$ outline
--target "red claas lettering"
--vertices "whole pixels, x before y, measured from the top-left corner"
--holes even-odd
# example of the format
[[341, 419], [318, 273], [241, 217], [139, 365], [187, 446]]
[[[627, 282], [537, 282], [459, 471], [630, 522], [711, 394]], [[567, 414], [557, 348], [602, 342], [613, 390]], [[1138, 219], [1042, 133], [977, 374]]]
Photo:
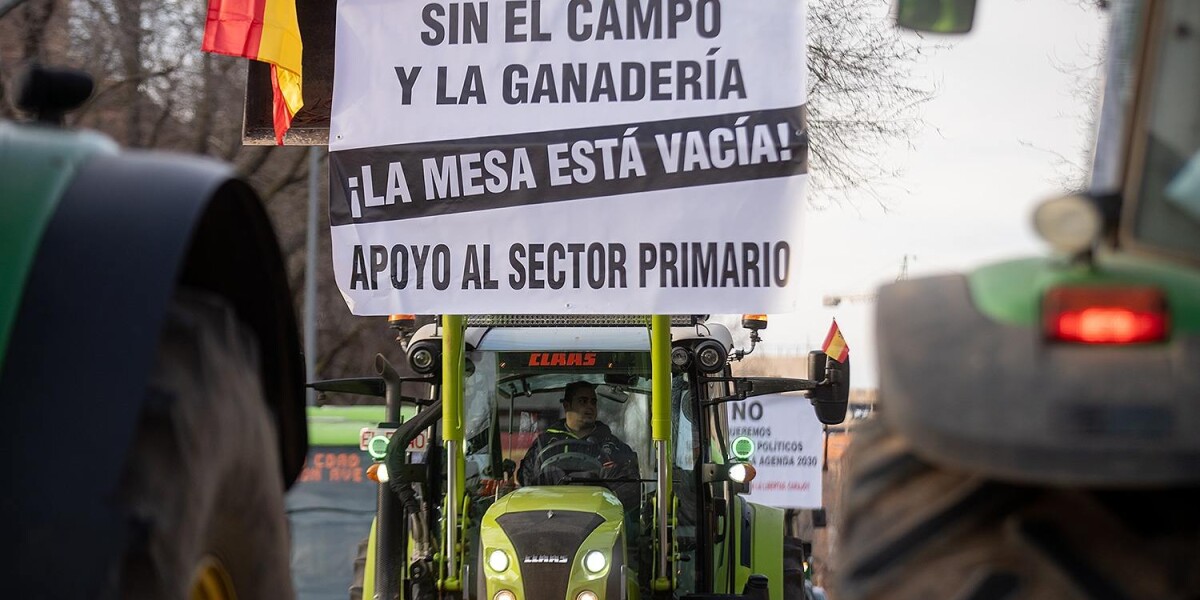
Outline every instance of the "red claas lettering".
[[594, 366], [596, 363], [596, 353], [560, 353], [543, 352], [541, 353], [530, 353], [528, 366]]

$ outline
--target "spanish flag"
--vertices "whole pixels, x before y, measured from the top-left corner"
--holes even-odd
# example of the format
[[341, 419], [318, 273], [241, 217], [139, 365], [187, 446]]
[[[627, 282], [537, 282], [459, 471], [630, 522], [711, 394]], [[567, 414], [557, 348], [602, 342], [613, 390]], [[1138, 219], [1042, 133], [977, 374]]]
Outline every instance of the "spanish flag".
[[835, 320], [833, 321], [822, 346], [822, 350], [831, 358], [842, 363], [846, 362], [848, 358], [849, 348]]
[[301, 82], [302, 78], [302, 45], [294, 0], [210, 0], [202, 48], [205, 51], [253, 59], [270, 64], [274, 103], [274, 130], [277, 144], [282, 145], [284, 136], [290, 127], [292, 119], [303, 105]]

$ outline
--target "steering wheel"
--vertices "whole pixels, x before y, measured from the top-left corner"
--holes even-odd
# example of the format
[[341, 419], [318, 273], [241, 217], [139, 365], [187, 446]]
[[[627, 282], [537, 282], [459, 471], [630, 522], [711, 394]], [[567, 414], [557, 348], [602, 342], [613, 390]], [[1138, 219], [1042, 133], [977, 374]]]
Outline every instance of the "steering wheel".
[[598, 477], [602, 470], [598, 447], [594, 443], [581, 439], [562, 439], [550, 443], [538, 453], [538, 462], [540, 466], [539, 479], [544, 479], [552, 473], [551, 469], [562, 471], [567, 474], [585, 472], [595, 473]]

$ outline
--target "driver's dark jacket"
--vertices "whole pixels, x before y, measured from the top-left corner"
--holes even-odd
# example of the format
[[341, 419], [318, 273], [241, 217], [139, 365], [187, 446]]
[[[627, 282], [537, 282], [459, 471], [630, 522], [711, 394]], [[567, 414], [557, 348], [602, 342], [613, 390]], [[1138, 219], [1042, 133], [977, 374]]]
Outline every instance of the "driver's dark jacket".
[[[581, 437], [570, 431], [563, 418], [551, 425], [537, 437], [523, 458], [517, 473], [518, 482], [522, 485], [538, 485], [537, 477], [540, 472], [539, 455], [544, 448], [554, 442], [566, 439], [582, 439], [596, 444], [603, 470], [599, 475], [603, 479], [624, 479], [635, 480], [640, 477], [637, 454], [632, 448], [615, 436], [607, 425], [597, 420], [593, 429], [589, 435]], [[609, 486], [627, 507], [637, 506], [640, 483], [631, 481], [616, 483]]]

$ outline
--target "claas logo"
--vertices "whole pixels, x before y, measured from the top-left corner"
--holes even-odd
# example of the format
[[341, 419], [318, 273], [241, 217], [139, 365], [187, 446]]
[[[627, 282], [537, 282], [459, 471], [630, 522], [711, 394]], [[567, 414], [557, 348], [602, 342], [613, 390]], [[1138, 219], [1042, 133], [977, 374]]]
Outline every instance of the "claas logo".
[[596, 362], [596, 353], [591, 352], [587, 353], [573, 352], [542, 352], [538, 353], [531, 353], [529, 356], [528, 366], [549, 367], [563, 366], [566, 367], [586, 367], [595, 366]]

